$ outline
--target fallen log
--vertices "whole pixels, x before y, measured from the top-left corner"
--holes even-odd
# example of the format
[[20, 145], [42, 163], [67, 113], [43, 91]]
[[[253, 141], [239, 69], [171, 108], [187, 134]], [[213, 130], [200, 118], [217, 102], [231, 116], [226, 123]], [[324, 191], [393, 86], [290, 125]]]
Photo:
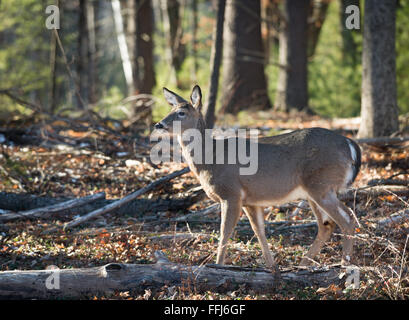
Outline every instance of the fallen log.
[[29, 210], [17, 212], [11, 212], [0, 214], [0, 222], [5, 222], [14, 220], [19, 219], [36, 218], [48, 216], [48, 215], [58, 213], [65, 210], [70, 209], [76, 208], [97, 200], [101, 199], [105, 199], [105, 193], [101, 192], [93, 195], [91, 195], [77, 199], [74, 199], [51, 205], [44, 207], [37, 208]]
[[[148, 289], [154, 292], [161, 289], [165, 286], [170, 287], [175, 286], [198, 292], [214, 291], [223, 292], [238, 290], [252, 290], [258, 293], [265, 293], [274, 292], [278, 286], [277, 279], [271, 271], [259, 268], [247, 268], [231, 266], [209, 265], [191, 266], [171, 263], [162, 252], [155, 252], [157, 262], [153, 264], [131, 264], [111, 263], [101, 267], [78, 269], [56, 269], [48, 270], [8, 271], [0, 272], [0, 299], [56, 299], [67, 298], [84, 299], [96, 296], [108, 296], [116, 292], [128, 291], [132, 294], [139, 294]], [[343, 268], [337, 267], [309, 268], [285, 270], [281, 272], [281, 284], [302, 288], [313, 286], [326, 287], [332, 284], [341, 285], [345, 279], [339, 279]]]

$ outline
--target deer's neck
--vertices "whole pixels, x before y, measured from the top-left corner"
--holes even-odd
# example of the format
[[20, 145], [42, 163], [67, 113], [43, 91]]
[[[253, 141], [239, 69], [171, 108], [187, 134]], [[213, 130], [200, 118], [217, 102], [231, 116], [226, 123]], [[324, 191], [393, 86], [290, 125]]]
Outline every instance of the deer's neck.
[[179, 134], [178, 141], [182, 149], [182, 153], [190, 169], [198, 176], [201, 171], [208, 169], [209, 165], [205, 163], [205, 155], [207, 151], [206, 144], [213, 140], [210, 131], [206, 129], [205, 123], [202, 117], [200, 117], [196, 126], [197, 132], [197, 136], [192, 137], [191, 141], [185, 141]]

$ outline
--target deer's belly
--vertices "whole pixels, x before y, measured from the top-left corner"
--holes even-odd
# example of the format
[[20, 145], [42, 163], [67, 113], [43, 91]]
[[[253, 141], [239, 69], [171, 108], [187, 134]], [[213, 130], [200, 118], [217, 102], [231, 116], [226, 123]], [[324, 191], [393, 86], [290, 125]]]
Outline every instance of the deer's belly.
[[301, 187], [297, 187], [292, 190], [286, 194], [276, 195], [272, 194], [267, 195], [263, 194], [252, 194], [254, 195], [246, 194], [245, 191], [242, 191], [242, 200], [244, 205], [263, 206], [265, 207], [270, 206], [274, 206], [301, 199], [308, 199], [308, 193]]

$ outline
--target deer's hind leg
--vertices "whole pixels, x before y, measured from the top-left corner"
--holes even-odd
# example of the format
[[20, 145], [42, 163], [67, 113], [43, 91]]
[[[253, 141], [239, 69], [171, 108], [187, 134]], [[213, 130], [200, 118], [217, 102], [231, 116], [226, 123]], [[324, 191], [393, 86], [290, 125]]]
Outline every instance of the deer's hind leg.
[[300, 265], [302, 266], [306, 266], [310, 265], [313, 261], [314, 257], [318, 254], [323, 246], [330, 238], [334, 230], [336, 225], [334, 221], [333, 221], [324, 213], [320, 209], [312, 200], [308, 200], [310, 206], [316, 218], [318, 226], [318, 232], [316, 237], [314, 241], [306, 255], [302, 259]]
[[266, 239], [265, 232], [264, 215], [262, 207], [252, 206], [246, 206], [243, 208], [250, 222], [252, 228], [257, 237], [260, 244], [265, 261], [268, 268], [275, 268], [275, 262], [270, 250], [268, 246], [267, 237]]
[[325, 195], [310, 195], [312, 199], [316, 206], [328, 215], [330, 219], [334, 221], [340, 228], [343, 234], [343, 243], [342, 264], [349, 264], [353, 256], [353, 245], [354, 241], [353, 239], [355, 228], [355, 221], [351, 214], [350, 209], [345, 206], [337, 197], [335, 191], [331, 191]]

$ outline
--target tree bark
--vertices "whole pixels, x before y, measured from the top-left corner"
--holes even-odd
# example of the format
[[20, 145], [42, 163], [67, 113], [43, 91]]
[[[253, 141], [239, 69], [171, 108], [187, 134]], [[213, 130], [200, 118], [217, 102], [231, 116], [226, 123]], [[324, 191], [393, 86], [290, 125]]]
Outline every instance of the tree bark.
[[275, 104], [278, 110], [287, 112], [292, 109], [301, 110], [308, 110], [308, 85], [307, 81], [308, 77], [307, 64], [307, 36], [308, 26], [307, 22], [309, 9], [309, 1], [304, 0], [300, 1], [294, 0], [284, 0], [284, 15], [285, 21], [282, 21], [281, 30], [279, 37], [279, 62], [281, 66], [278, 79], [276, 98]]
[[56, 37], [54, 32], [51, 33], [50, 54], [50, 79], [51, 83], [50, 98], [50, 104], [49, 111], [50, 113], [54, 113], [56, 109], [57, 103], [57, 49], [57, 42]]
[[310, 4], [311, 8], [310, 13], [308, 20], [308, 28], [307, 55], [309, 58], [314, 56], [317, 45], [322, 27], [326, 18], [329, 2], [328, 0], [321, 0], [319, 1], [311, 1]]
[[133, 92], [134, 88], [134, 80], [132, 70], [132, 66], [129, 55], [129, 51], [124, 32], [124, 26], [122, 17], [121, 12], [121, 6], [119, 0], [112, 0], [111, 2], [117, 38], [120, 53], [121, 57], [124, 74], [127, 87], [127, 91], [130, 96]]
[[235, 114], [241, 110], [246, 109], [266, 109], [271, 108], [271, 106], [267, 92], [267, 84], [264, 69], [265, 58], [261, 36], [261, 24], [260, 1], [248, 0], [236, 1], [238, 0], [230, 0], [226, 1], [223, 52], [223, 79], [222, 90], [223, 92], [221, 112]]
[[215, 109], [217, 98], [218, 89], [219, 83], [219, 77], [222, 54], [223, 42], [223, 27], [225, 8], [226, 0], [218, 0], [217, 7], [217, 19], [216, 24], [213, 31], [213, 42], [211, 54], [210, 67], [211, 72], [209, 88], [209, 93], [208, 98], [205, 105], [204, 111], [204, 115], [206, 127], [210, 129], [213, 128], [215, 120]]
[[173, 45], [171, 29], [171, 25], [168, 7], [168, 0], [160, 0], [161, 2], [162, 21], [163, 23], [164, 35], [166, 40], [165, 53], [166, 59], [170, 69], [169, 73], [169, 77], [168, 79], [173, 85], [177, 85], [177, 76], [176, 69], [174, 65], [175, 58], [175, 54], [173, 49]]
[[[101, 267], [77, 269], [32, 270], [24, 271], [6, 271], [0, 272], [0, 299], [33, 299], [90, 298], [96, 295], [107, 296], [119, 292], [128, 291], [133, 294], [139, 294], [149, 290], [155, 292], [166, 286], [188, 287], [192, 290], [199, 292], [213, 291], [220, 292], [234, 291], [239, 289], [252, 290], [258, 293], [267, 293], [275, 291], [278, 284], [277, 280], [271, 272], [265, 269], [249, 268], [230, 266], [207, 265], [191, 266], [171, 263], [160, 251], [155, 253], [157, 262], [153, 264], [131, 264], [111, 263]], [[337, 267], [317, 269], [286, 270], [281, 273], [281, 281], [287, 286], [302, 288], [306, 286], [315, 286], [326, 287], [332, 284], [340, 285], [346, 279], [339, 279], [342, 269]]]
[[135, 19], [136, 17], [136, 46], [135, 59], [134, 63], [138, 66], [139, 73], [134, 76], [139, 78], [136, 82], [137, 86], [137, 93], [144, 93], [151, 94], [155, 83], [155, 78], [153, 58], [153, 12], [151, 4], [151, 1], [143, 0], [137, 0], [136, 11]]
[[136, 41], [137, 41], [136, 30], [136, 24], [137, 20], [136, 15], [137, 11], [136, 6], [137, 8], [137, 0], [128, 0], [124, 2], [124, 6], [126, 10], [125, 14], [123, 14], [124, 20], [124, 27], [130, 60], [132, 65], [133, 76], [134, 82], [134, 90], [129, 94], [133, 95], [135, 90], [138, 86], [139, 76], [139, 72], [137, 60], [136, 56], [138, 51]]
[[[354, 31], [346, 29], [345, 23], [348, 16], [345, 12], [347, 7], [351, 5], [354, 5], [360, 8], [360, 0], [340, 0], [340, 21], [342, 40], [342, 57], [345, 64], [351, 64], [355, 67], [357, 63], [357, 43], [356, 45], [352, 32]], [[354, 30], [355, 31], [360, 31], [358, 30]]]
[[77, 73], [78, 79], [79, 93], [82, 99], [82, 102], [79, 98], [78, 104], [80, 108], [84, 108], [83, 102], [87, 103], [88, 99], [87, 98], [87, 83], [88, 79], [87, 74], [87, 64], [88, 44], [89, 40], [88, 37], [87, 10], [88, 6], [87, 4], [88, 0], [80, 0], [79, 3], [78, 41], [78, 54]]
[[185, 8], [184, 0], [166, 0], [169, 18], [170, 26], [170, 37], [171, 47], [173, 51], [173, 64], [176, 72], [179, 72], [185, 57], [185, 46], [181, 42], [181, 38], [183, 34], [182, 23], [183, 16], [183, 12]]
[[364, 25], [363, 47], [362, 62], [362, 96], [361, 123], [358, 134], [359, 138], [367, 138], [390, 135], [399, 129], [398, 122], [398, 114], [396, 80], [395, 30], [396, 10], [396, 0], [391, 0], [385, 1], [365, 0]]
[[93, 104], [97, 102], [96, 87], [98, 78], [96, 74], [96, 44], [95, 21], [95, 14], [94, 9], [95, 1], [87, 1], [86, 5], [87, 35], [88, 40], [87, 49], [87, 67], [88, 83], [87, 81], [88, 101], [89, 103]]
[[198, 40], [197, 42], [198, 21], [198, 0], [192, 0], [191, 2], [192, 18], [192, 46], [191, 53], [193, 61], [192, 72], [192, 77], [194, 81], [195, 83], [197, 79], [198, 62], [197, 59], [197, 48]]

